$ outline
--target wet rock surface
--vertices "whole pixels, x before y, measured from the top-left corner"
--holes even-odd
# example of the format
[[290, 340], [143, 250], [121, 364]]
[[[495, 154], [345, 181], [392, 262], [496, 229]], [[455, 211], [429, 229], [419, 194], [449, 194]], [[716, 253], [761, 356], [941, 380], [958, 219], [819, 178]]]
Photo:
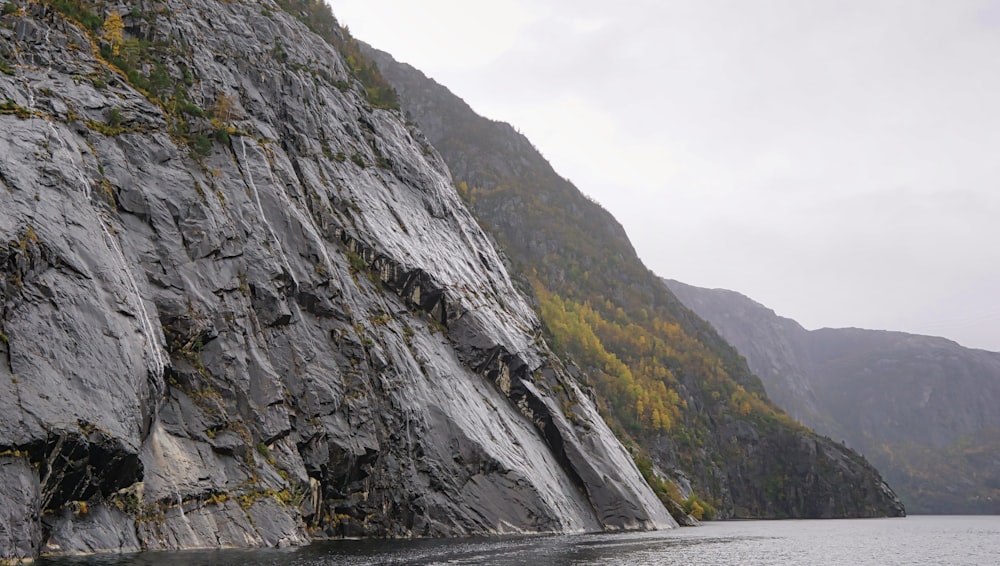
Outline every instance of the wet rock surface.
[[[427, 141], [395, 111], [372, 108], [336, 50], [270, 2], [232, 3], [173, 0], [138, 3], [125, 18], [125, 36], [171, 47], [140, 73], [163, 73], [212, 119], [186, 113], [182, 133], [175, 109], [141, 93], [97, 55], [95, 37], [44, 4], [21, 3], [1, 20], [0, 49], [11, 72], [0, 74], [0, 174], [0, 306], [0, 509], [6, 516], [0, 534], [0, 559], [67, 553], [226, 546], [280, 546], [304, 543], [317, 536], [425, 536], [666, 527], [674, 524], [586, 397], [541, 340], [537, 318], [512, 285], [499, 256], [455, 194], [447, 168]], [[102, 19], [120, 6], [92, 6]]]
[[40, 493], [37, 476], [27, 462], [19, 456], [14, 457], [8, 456], [0, 456], [0, 529], [0, 560], [12, 559], [32, 556], [38, 553], [41, 536], [39, 519], [40, 515], [39, 503]]

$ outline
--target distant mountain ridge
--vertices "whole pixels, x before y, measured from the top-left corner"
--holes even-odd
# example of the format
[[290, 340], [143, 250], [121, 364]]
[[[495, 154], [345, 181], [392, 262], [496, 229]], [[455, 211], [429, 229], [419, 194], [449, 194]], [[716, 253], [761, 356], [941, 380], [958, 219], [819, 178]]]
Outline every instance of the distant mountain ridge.
[[556, 352], [576, 360], [578, 379], [591, 385], [618, 434], [635, 439], [640, 468], [662, 496], [698, 516], [714, 507], [720, 517], [826, 517], [902, 515], [904, 509], [874, 469], [857, 454], [798, 425], [768, 400], [762, 386], [736, 352], [704, 321], [683, 305], [640, 261], [619, 222], [557, 173], [529, 142], [509, 125], [480, 117], [459, 98], [412, 67], [397, 62], [384, 52], [369, 51], [384, 76], [397, 90], [401, 107], [426, 135], [451, 169], [460, 195], [489, 234], [496, 239], [520, 274], [522, 286], [536, 297], [538, 310]]
[[700, 288], [665, 279], [667, 285], [682, 302], [710, 322], [745, 358], [753, 371], [762, 379], [770, 397], [803, 423], [864, 453], [881, 471], [900, 494], [911, 513], [1000, 513], [1000, 353], [967, 348], [947, 339], [896, 332], [852, 328], [809, 330], [734, 291]]

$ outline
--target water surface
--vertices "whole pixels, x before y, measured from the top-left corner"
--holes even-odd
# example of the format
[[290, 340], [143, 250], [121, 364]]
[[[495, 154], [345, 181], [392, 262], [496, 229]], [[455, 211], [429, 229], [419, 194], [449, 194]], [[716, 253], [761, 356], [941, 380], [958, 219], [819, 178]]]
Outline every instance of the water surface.
[[823, 564], [836, 566], [953, 564], [958, 565], [1000, 565], [1000, 516], [914, 516], [900, 519], [768, 521], [736, 521], [709, 523], [702, 527], [643, 533], [568, 535], [401, 541], [345, 541], [323, 542], [300, 548], [279, 550], [155, 552], [124, 556], [107, 556], [40, 561], [47, 566], [102, 565], [194, 566], [198, 565], [235, 566], [243, 564], [309, 566], [389, 564], [394, 565], [480, 565], [507, 566], [528, 564], [537, 566], [606, 565], [637, 566], [651, 564], [751, 565]]

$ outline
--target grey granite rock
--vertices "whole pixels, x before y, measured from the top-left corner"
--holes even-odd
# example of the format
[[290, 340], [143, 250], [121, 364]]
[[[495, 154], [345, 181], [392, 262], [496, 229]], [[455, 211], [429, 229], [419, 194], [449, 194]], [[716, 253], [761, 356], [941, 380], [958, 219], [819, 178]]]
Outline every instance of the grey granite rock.
[[39, 543], [41, 539], [39, 502], [40, 498], [40, 491], [37, 477], [26, 460], [19, 456], [0, 456], [0, 533], [0, 561], [6, 561], [34, 557], [39, 551]]
[[[335, 49], [269, 1], [240, 3], [171, 0], [135, 5], [142, 17], [126, 16], [126, 35], [172, 46], [158, 59], [171, 81], [204, 110], [224, 96], [233, 104], [221, 127], [187, 114], [188, 135], [177, 130], [176, 109], [161, 107], [107, 67], [81, 29], [45, 5], [22, 3], [25, 12], [2, 17], [0, 47], [10, 55], [13, 75], [0, 74], [0, 98], [12, 111], [0, 114], [0, 305], [0, 451], [24, 453], [21, 459], [4, 459], [0, 508], [26, 520], [24, 529], [0, 531], [0, 556], [182, 548], [303, 544], [315, 536], [428, 536], [668, 527], [674, 524], [591, 404], [539, 338], [539, 322], [513, 285], [496, 251], [455, 194], [447, 169], [432, 147], [395, 111], [372, 108]], [[184, 135], [216, 136], [202, 157], [180, 142]]]

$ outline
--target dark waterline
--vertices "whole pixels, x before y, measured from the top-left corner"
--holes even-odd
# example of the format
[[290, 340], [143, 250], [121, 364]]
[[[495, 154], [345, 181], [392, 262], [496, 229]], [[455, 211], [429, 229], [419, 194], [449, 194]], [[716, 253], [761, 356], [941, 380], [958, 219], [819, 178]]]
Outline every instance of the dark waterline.
[[601, 564], [639, 565], [650, 564], [723, 564], [768, 565], [786, 564], [873, 565], [945, 564], [994, 566], [1000, 563], [1000, 516], [916, 516], [903, 519], [831, 520], [821, 521], [739, 521], [710, 523], [702, 527], [643, 533], [559, 535], [454, 539], [327, 541], [290, 549], [184, 551], [47, 559], [38, 562], [48, 566], [88, 565], [213, 566], [262, 565], [319, 566], [383, 564], [401, 565], [468, 564], [504, 566], [525, 564], [563, 566]]

